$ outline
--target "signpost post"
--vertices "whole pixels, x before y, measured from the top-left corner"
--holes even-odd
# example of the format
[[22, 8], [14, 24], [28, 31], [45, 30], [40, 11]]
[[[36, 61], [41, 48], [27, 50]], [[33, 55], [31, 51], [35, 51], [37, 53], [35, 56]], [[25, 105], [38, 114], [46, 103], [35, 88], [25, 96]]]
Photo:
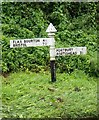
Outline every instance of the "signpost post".
[[51, 75], [51, 81], [54, 82], [56, 81], [56, 77], [55, 64], [55, 56], [60, 56], [71, 55], [75, 55], [86, 54], [86, 47], [78, 47], [62, 48], [56, 48], [55, 50], [55, 42], [54, 35], [55, 37], [55, 32], [57, 32], [57, 31], [53, 25], [51, 22], [46, 31], [48, 33], [48, 37], [50, 38], [40, 38], [26, 39], [10, 40], [10, 48], [14, 48], [25, 47], [29, 47], [44, 46], [50, 46], [50, 59]]
[[50, 45], [50, 59], [51, 73], [51, 78], [52, 82], [55, 82], [56, 81], [56, 77], [55, 64], [55, 43], [54, 36], [56, 31], [57, 33], [57, 31], [53, 25], [52, 24], [51, 22], [50, 25], [48, 27], [46, 31], [48, 34], [49, 38], [51, 38], [53, 42], [52, 43], [54, 44]]

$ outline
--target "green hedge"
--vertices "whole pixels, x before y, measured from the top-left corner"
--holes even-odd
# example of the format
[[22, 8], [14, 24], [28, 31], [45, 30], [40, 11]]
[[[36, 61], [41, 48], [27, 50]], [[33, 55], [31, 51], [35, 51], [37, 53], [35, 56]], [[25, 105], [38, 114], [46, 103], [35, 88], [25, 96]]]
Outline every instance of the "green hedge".
[[[13, 39], [19, 39], [39, 37], [48, 37], [46, 32], [45, 32], [47, 27], [51, 21], [53, 23], [57, 30], [55, 37], [56, 44], [56, 48], [60, 47], [86, 46], [87, 48], [87, 55], [74, 56], [56, 57], [56, 64], [57, 72], [66, 72], [70, 73], [76, 69], [82, 70], [91, 75], [98, 76], [99, 69], [97, 66], [97, 35], [95, 19], [96, 8], [96, 4], [94, 3], [87, 3], [88, 8], [87, 9], [86, 4], [82, 3], [83, 4], [73, 3], [64, 4], [62, 3], [30, 3], [3, 3], [2, 6], [2, 30], [3, 34], [2, 39], [2, 70], [3, 72], [7, 72], [23, 70], [28, 70], [38, 72], [42, 70], [49, 70], [50, 65], [49, 54], [49, 48], [47, 47], [42, 47], [20, 48], [10, 48], [10, 40]], [[75, 8], [75, 14], [72, 13], [72, 8]]]

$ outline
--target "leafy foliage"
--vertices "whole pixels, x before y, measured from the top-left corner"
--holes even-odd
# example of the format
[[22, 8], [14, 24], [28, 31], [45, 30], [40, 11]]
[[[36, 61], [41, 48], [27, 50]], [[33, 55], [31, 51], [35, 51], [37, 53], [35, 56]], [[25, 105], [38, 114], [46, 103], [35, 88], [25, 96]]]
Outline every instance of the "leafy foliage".
[[2, 39], [2, 46], [3, 62], [2, 64], [3, 72], [8, 72], [22, 70], [29, 70], [38, 72], [41, 70], [45, 70], [49, 69], [49, 48], [45, 47], [33, 48], [35, 47], [27, 48], [21, 48], [13, 49], [9, 48], [10, 39], [26, 38], [43, 37], [47, 37], [46, 29], [49, 23], [52, 22], [55, 26], [58, 31], [56, 34], [55, 38], [56, 42], [56, 47], [62, 47], [81, 46], [86, 46], [87, 48], [87, 55], [83, 56], [69, 56], [57, 58], [56, 65], [57, 63], [57, 68], [59, 72], [66, 72], [70, 73], [76, 69], [83, 70], [87, 73], [91, 75], [98, 76], [99, 69], [97, 66], [97, 57], [96, 52], [98, 48], [97, 47], [97, 39], [96, 24], [95, 20], [96, 10], [97, 3], [72, 3], [67, 2], [61, 3], [49, 3], [51, 2], [45, 3], [33, 3], [29, 2], [23, 3], [16, 2], [12, 3], [2, 3], [2, 30], [3, 34]]

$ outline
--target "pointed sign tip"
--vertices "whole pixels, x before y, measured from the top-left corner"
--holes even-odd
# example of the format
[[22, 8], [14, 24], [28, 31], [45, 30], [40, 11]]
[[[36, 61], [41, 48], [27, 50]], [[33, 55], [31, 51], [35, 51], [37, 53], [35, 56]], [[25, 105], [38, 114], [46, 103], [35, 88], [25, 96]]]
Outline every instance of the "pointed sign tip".
[[53, 25], [54, 24], [50, 23], [46, 31], [46, 32], [50, 33], [51, 32], [52, 33], [57, 32], [57, 31]]

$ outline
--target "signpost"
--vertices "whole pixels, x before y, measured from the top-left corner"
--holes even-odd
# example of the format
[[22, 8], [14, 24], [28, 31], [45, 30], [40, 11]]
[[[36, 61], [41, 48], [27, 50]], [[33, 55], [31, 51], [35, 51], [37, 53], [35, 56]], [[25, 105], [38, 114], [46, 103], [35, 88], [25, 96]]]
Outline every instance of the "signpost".
[[10, 40], [10, 48], [14, 48], [25, 47], [29, 47], [44, 46], [49, 46], [50, 48], [50, 58], [51, 74], [51, 81], [54, 82], [56, 81], [56, 77], [55, 64], [55, 56], [59, 56], [72, 55], [77, 55], [86, 54], [86, 47], [78, 47], [62, 48], [56, 48], [55, 50], [55, 41], [54, 36], [56, 31], [57, 33], [57, 31], [51, 22], [46, 31], [48, 33], [48, 37], [50, 38], [38, 38], [28, 39], [24, 39]]

